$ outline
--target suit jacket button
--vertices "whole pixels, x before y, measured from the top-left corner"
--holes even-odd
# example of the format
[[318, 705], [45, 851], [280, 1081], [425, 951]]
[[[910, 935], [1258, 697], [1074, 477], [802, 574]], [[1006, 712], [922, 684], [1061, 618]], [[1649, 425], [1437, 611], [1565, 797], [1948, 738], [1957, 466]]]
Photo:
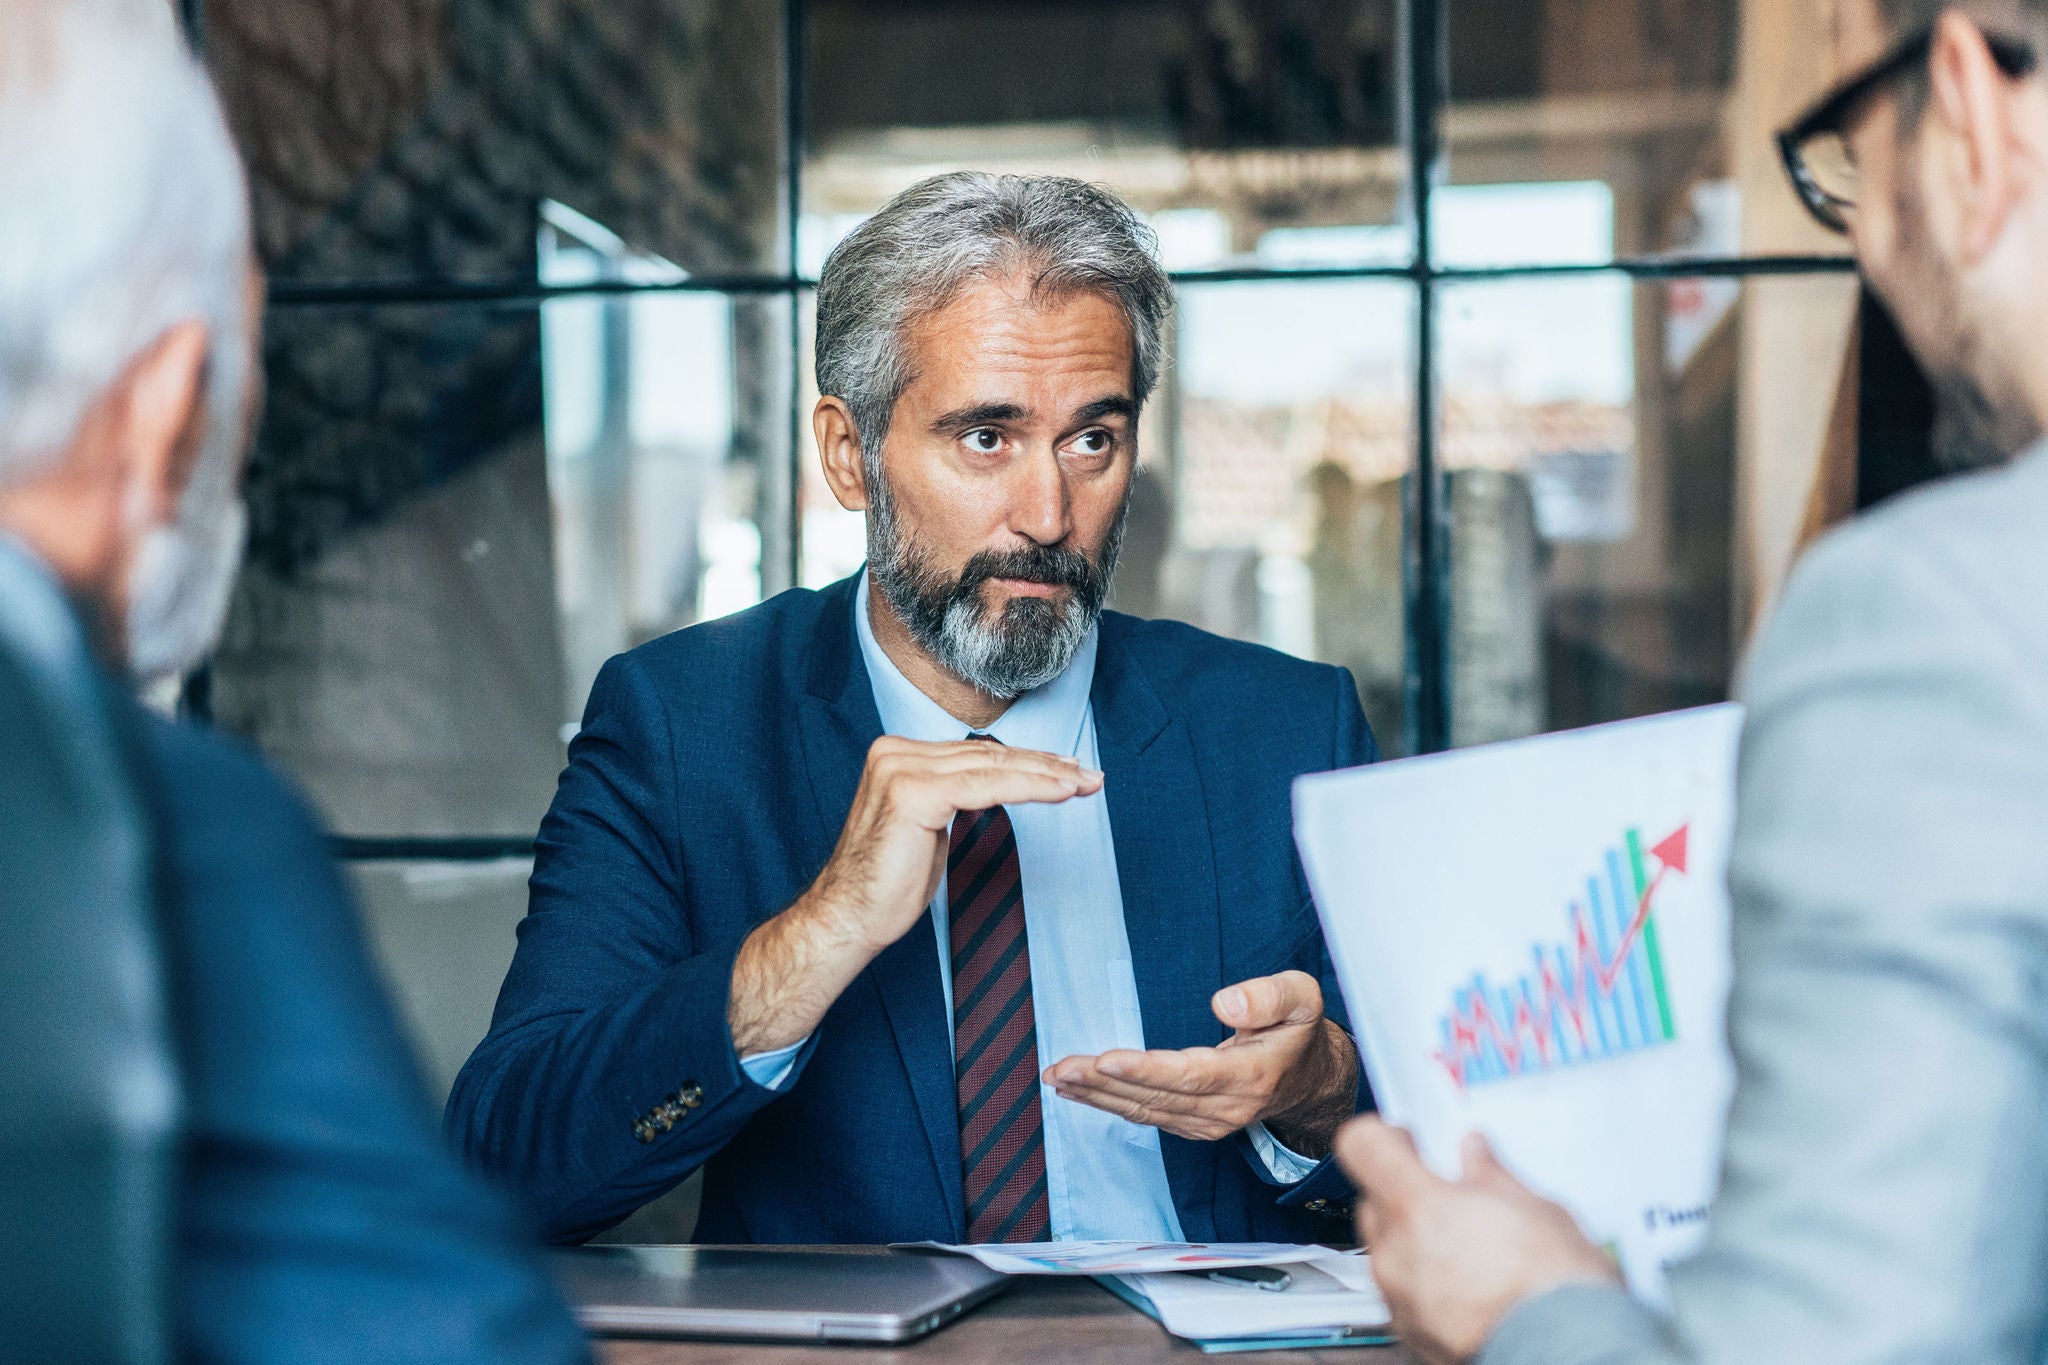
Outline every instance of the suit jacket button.
[[703, 1090], [695, 1081], [686, 1081], [678, 1095], [679, 1101], [687, 1108], [694, 1108], [701, 1104], [703, 1097]]
[[1320, 1214], [1329, 1212], [1329, 1200], [1320, 1198], [1306, 1202], [1303, 1207], [1308, 1211]]
[[656, 1135], [653, 1125], [643, 1118], [634, 1122], [633, 1127], [634, 1136], [643, 1144], [651, 1143]]

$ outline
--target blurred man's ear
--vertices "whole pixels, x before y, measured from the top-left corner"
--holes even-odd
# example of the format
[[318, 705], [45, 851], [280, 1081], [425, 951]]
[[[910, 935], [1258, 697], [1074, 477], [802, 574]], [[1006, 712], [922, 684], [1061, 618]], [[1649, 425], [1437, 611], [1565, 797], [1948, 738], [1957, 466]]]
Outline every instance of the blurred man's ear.
[[2026, 179], [2022, 160], [2029, 150], [2024, 143], [2018, 101], [2027, 98], [2028, 84], [2007, 78], [1990, 53], [1982, 31], [1959, 11], [1951, 9], [1937, 22], [1929, 67], [1929, 112], [1950, 130], [1952, 138], [1944, 189], [1952, 199], [1957, 247], [1965, 264], [1975, 264], [1988, 254], [2003, 232]]
[[838, 502], [849, 511], [866, 511], [870, 502], [859, 435], [850, 410], [841, 398], [825, 395], [819, 399], [813, 415], [813, 426], [824, 475]]
[[128, 367], [109, 400], [111, 453], [121, 463], [120, 480], [129, 497], [143, 504], [130, 510], [147, 525], [170, 521], [192, 471], [202, 437], [204, 380], [210, 344], [209, 328], [197, 321], [186, 321], [167, 330]]

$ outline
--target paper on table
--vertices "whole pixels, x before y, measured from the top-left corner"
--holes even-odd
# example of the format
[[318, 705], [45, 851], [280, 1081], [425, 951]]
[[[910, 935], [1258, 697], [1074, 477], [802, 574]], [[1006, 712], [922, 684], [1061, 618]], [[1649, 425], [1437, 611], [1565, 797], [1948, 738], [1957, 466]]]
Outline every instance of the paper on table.
[[1293, 1285], [1275, 1293], [1241, 1285], [1220, 1284], [1198, 1274], [1174, 1273], [1125, 1274], [1114, 1277], [1150, 1302], [1163, 1327], [1177, 1336], [1200, 1340], [1257, 1337], [1269, 1338], [1296, 1333], [1324, 1336], [1335, 1330], [1384, 1328], [1390, 1319], [1387, 1307], [1371, 1277], [1368, 1257], [1355, 1254], [1335, 1254], [1295, 1269]]
[[1236, 1266], [1291, 1264], [1341, 1257], [1345, 1254], [1323, 1246], [1274, 1243], [1203, 1243], [1102, 1240], [1076, 1240], [1040, 1243], [976, 1244], [911, 1243], [905, 1245], [969, 1255], [988, 1268], [1007, 1274], [1036, 1275], [1100, 1275], [1199, 1270]]
[[1594, 1238], [1615, 1247], [1632, 1290], [1654, 1302], [1662, 1298], [1665, 1266], [1697, 1246], [1716, 1181], [1721, 1127], [1734, 1076], [1723, 1029], [1729, 974], [1729, 909], [1724, 876], [1734, 817], [1734, 766], [1741, 710], [1719, 706], [1302, 779], [1295, 784], [1295, 831], [1381, 1114], [1413, 1130], [1424, 1159], [1441, 1174], [1456, 1174], [1463, 1134], [1485, 1132], [1505, 1164], [1532, 1187], [1568, 1206]]

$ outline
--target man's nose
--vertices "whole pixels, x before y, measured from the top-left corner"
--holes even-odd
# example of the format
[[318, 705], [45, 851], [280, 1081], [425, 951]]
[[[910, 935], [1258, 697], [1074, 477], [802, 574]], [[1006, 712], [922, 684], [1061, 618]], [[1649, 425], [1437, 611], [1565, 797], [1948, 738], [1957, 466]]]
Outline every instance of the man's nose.
[[1054, 452], [1049, 448], [1031, 450], [1026, 457], [1015, 462], [1010, 501], [1009, 530], [1042, 545], [1054, 545], [1064, 541], [1071, 531], [1070, 502], [1066, 474]]

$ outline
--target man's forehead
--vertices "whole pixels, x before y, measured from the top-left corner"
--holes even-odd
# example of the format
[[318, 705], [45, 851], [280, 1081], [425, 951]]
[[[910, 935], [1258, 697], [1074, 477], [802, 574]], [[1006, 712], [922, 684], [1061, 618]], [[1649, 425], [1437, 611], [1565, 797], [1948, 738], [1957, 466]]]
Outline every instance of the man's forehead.
[[1051, 296], [1032, 293], [1027, 282], [987, 281], [968, 286], [942, 307], [915, 321], [906, 339], [914, 377], [911, 385], [936, 401], [1006, 402], [1029, 410], [1057, 397], [1042, 390], [1076, 387], [1087, 391], [1073, 405], [1096, 401], [1107, 389], [1129, 394], [1134, 344], [1128, 320], [1117, 303], [1094, 293], [1073, 291]]

